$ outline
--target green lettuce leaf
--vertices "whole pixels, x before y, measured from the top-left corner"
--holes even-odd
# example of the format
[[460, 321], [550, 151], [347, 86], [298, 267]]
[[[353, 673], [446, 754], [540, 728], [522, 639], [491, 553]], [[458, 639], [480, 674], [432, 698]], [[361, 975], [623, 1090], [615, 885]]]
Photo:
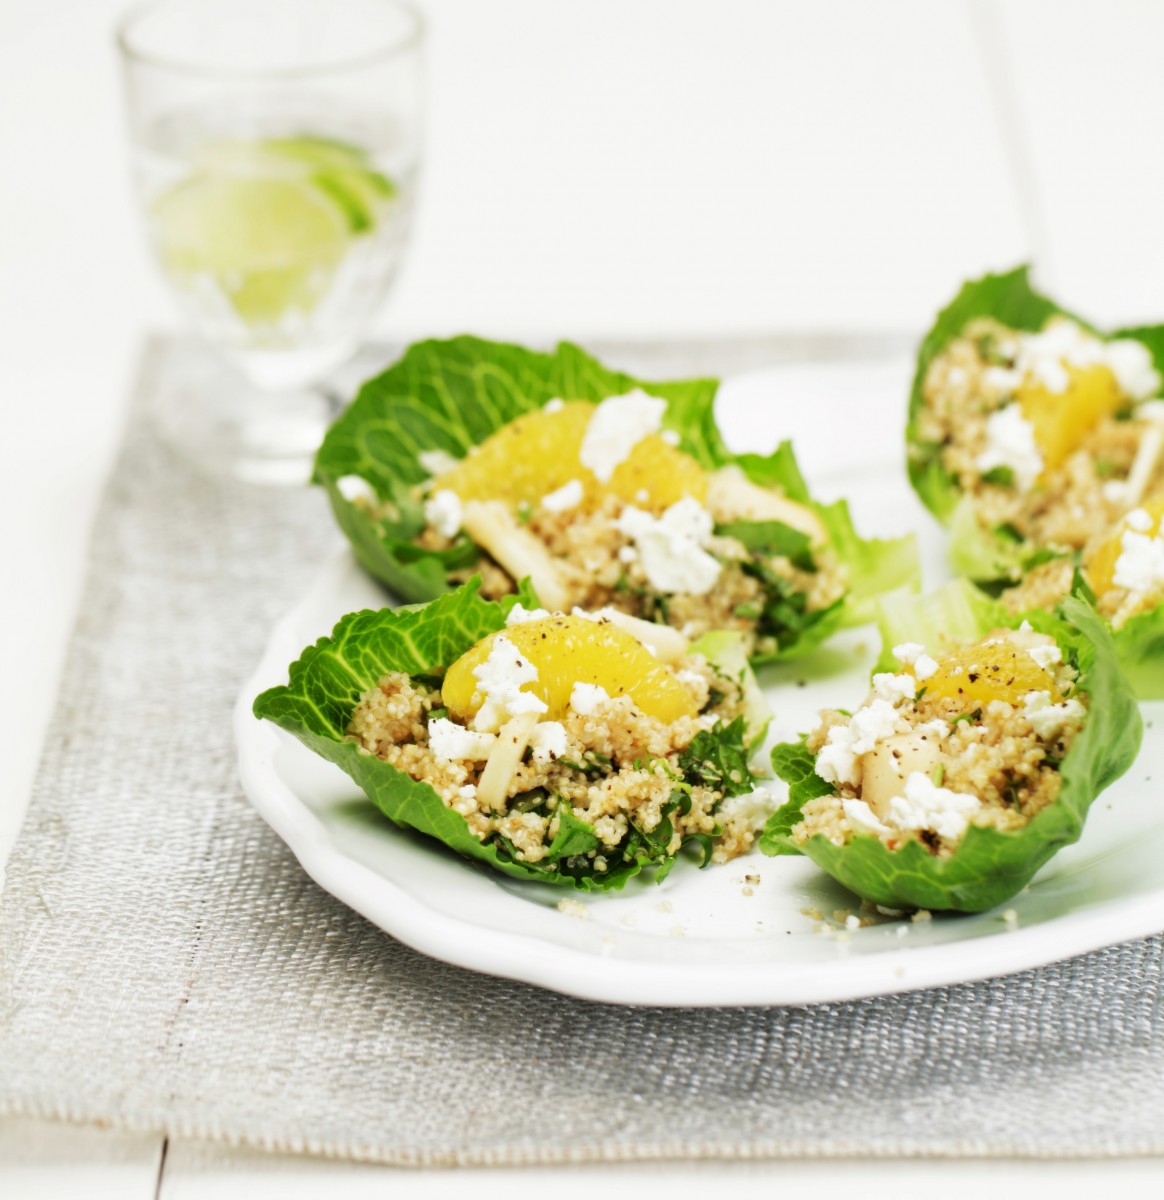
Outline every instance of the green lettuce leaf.
[[[790, 800], [769, 819], [759, 843], [765, 854], [802, 853], [863, 899], [894, 909], [982, 911], [1012, 898], [1059, 849], [1078, 840], [1091, 802], [1130, 767], [1139, 750], [1143, 726], [1135, 698], [1121, 670], [1109, 630], [1093, 609], [1076, 597], [1065, 598], [1057, 614], [1027, 614], [1036, 627], [1053, 634], [1080, 672], [1079, 688], [1090, 696], [1088, 718], [1060, 767], [1062, 782], [1059, 797], [1018, 830], [1006, 832], [971, 825], [951, 857], [934, 858], [919, 841], [911, 840], [891, 851], [874, 835], [859, 834], [840, 847], [818, 834], [799, 847], [790, 838], [804, 803], [813, 796], [832, 794], [833, 789], [812, 772], [812, 757], [802, 743], [776, 747], [772, 766], [790, 785]], [[951, 598], [950, 610], [961, 623], [957, 634], [974, 624], [971, 636], [980, 636], [992, 626], [994, 613], [984, 606], [974, 618], [975, 602], [967, 593], [963, 609]], [[915, 629], [907, 640], [922, 640], [925, 632]]]
[[[616, 890], [648, 866], [668, 870], [676, 857], [665, 852], [672, 833], [669, 821], [647, 834], [633, 828], [622, 848], [622, 859], [600, 873], [584, 855], [600, 843], [592, 828], [563, 807], [557, 833], [544, 860], [535, 864], [523, 863], [502, 838], [484, 844], [472, 832], [464, 817], [447, 807], [430, 784], [419, 782], [346, 739], [346, 731], [359, 700], [385, 673], [401, 671], [414, 676], [437, 676], [480, 639], [502, 628], [514, 603], [536, 608], [538, 600], [524, 580], [518, 593], [495, 603], [481, 598], [478, 578], [426, 604], [349, 614], [290, 666], [288, 684], [264, 691], [253, 703], [254, 714], [289, 731], [316, 753], [344, 770], [393, 824], [433, 837], [452, 850], [516, 878], [592, 891]], [[730, 795], [755, 786], [746, 764], [746, 720], [742, 718], [700, 733], [686, 752], [667, 815], [690, 803], [689, 787], [706, 782]], [[709, 845], [702, 848], [707, 862]]]
[[[791, 499], [813, 506], [825, 522], [839, 557], [853, 574], [852, 593], [843, 604], [822, 613], [804, 613], [803, 597], [781, 596], [769, 615], [781, 634], [779, 656], [811, 650], [841, 625], [870, 619], [868, 598], [879, 590], [908, 583], [917, 587], [920, 576], [912, 537], [888, 542], [860, 539], [843, 502], [821, 507], [811, 500], [790, 444], [783, 443], [770, 455], [730, 455], [717, 429], [713, 409], [719, 381], [710, 378], [650, 383], [607, 368], [573, 344], [563, 343], [549, 354], [467, 336], [413, 345], [396, 364], [365, 384], [350, 407], [331, 427], [316, 457], [313, 480], [325, 488], [337, 520], [362, 565], [401, 599], [418, 603], [450, 590], [449, 571], [465, 565], [462, 546], [443, 554], [419, 550], [410, 542], [424, 525], [420, 507], [408, 497], [410, 488], [428, 478], [419, 455], [437, 449], [458, 458], [508, 422], [559, 397], [597, 402], [639, 388], [668, 402], [664, 426], [679, 437], [679, 446], [709, 471], [735, 462], [754, 483], [782, 489]], [[351, 475], [363, 479], [390, 508], [388, 515], [375, 520], [366, 509], [346, 498], [340, 482]]]

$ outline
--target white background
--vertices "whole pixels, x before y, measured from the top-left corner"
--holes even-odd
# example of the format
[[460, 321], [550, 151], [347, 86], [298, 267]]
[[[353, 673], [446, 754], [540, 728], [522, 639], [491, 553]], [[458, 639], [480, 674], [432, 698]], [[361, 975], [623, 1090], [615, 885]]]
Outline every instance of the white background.
[[[1042, 284], [1103, 324], [1164, 317], [1164, 163], [1159, 150], [1164, 98], [1164, 5], [1144, 0], [856, 0], [810, 4], [754, 0], [430, 0], [430, 108], [420, 216], [405, 272], [374, 331], [392, 339], [466, 331], [529, 338], [858, 330], [919, 333], [964, 276], [1034, 257]], [[89, 524], [115, 446], [142, 333], [176, 323], [146, 254], [128, 181], [112, 27], [124, 5], [106, 0], [0, 0], [0, 631], [0, 726], [7, 734], [0, 770], [0, 864], [23, 812], [79, 591]], [[29, 1196], [201, 1197], [439, 1195], [461, 1188], [485, 1197], [534, 1186], [567, 1198], [601, 1187], [662, 1185], [677, 1199], [719, 1186], [810, 1188], [815, 1198], [920, 1188], [950, 1197], [1043, 1186], [1081, 1197], [1111, 1179], [1129, 1195], [1159, 1194], [1164, 1167], [1156, 1164], [796, 1164], [613, 1168], [554, 1172], [423, 1174], [278, 1160], [171, 1142], [163, 1171], [161, 1139], [0, 1120], [0, 1195]]]

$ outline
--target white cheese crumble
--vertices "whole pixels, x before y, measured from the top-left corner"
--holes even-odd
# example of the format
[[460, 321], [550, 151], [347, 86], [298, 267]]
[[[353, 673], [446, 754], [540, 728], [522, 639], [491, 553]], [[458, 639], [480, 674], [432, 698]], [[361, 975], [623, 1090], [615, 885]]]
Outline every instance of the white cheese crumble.
[[569, 704], [571, 709], [580, 715], [587, 716], [593, 716], [602, 704], [610, 700], [610, 696], [602, 686], [598, 685], [576, 682], [572, 689]]
[[547, 413], [553, 413], [561, 410], [564, 406], [565, 401], [560, 398], [555, 398], [548, 401], [543, 407], [543, 411]]
[[923, 654], [915, 661], [914, 668], [915, 676], [918, 681], [922, 682], [930, 678], [938, 671], [939, 666], [938, 662], [927, 654]]
[[445, 451], [440, 449], [421, 451], [418, 455], [418, 461], [420, 465], [429, 475], [434, 477], [454, 469], [459, 465], [460, 461]]
[[878, 819], [867, 802], [859, 799], [843, 799], [842, 804], [844, 813], [854, 830], [859, 833], [886, 834], [891, 832], [888, 826]]
[[629, 457], [636, 445], [645, 437], [658, 431], [667, 407], [665, 399], [650, 396], [639, 389], [624, 395], [605, 399], [597, 407], [587, 427], [580, 450], [580, 461], [603, 483], [609, 482], [616, 468]]
[[1031, 647], [1027, 650], [1028, 655], [1045, 671], [1062, 661], [1061, 649], [1056, 645], [1050, 644], [1042, 644]]
[[339, 478], [336, 483], [337, 488], [342, 496], [351, 503], [359, 499], [374, 500], [378, 498], [375, 490], [364, 478], [354, 475], [346, 475]]
[[874, 695], [895, 705], [915, 699], [917, 688], [917, 680], [909, 674], [892, 674], [887, 672], [874, 674], [872, 680]]
[[726, 818], [735, 823], [744, 822], [750, 829], [757, 830], [763, 826], [775, 808], [774, 798], [771, 792], [761, 787], [752, 792], [724, 799], [716, 810], [717, 819]]
[[1138, 533], [1146, 533], [1151, 530], [1154, 523], [1150, 514], [1144, 508], [1135, 508], [1124, 517], [1128, 528]]
[[661, 432], [660, 437], [665, 443], [673, 447], [679, 446], [681, 439], [679, 433], [674, 430], [667, 430]]
[[1134, 339], [1119, 339], [1105, 344], [1105, 361], [1115, 377], [1121, 392], [1136, 400], [1141, 400], [1158, 394], [1161, 384], [1161, 378], [1155, 367], [1150, 353], [1144, 344]]
[[919, 643], [907, 642], [894, 647], [892, 651], [893, 656], [904, 665], [912, 665], [917, 659], [926, 652], [925, 646]]
[[931, 830], [944, 839], [954, 841], [961, 837], [969, 824], [969, 820], [982, 806], [978, 797], [937, 786], [925, 773], [913, 772], [907, 778], [903, 795], [891, 798], [887, 814], [890, 824], [902, 830]]
[[1010, 404], [991, 414], [986, 421], [987, 448], [977, 456], [976, 467], [983, 474], [1000, 467], [1009, 468], [1020, 491], [1029, 491], [1043, 470], [1043, 459], [1036, 442], [1033, 424], [1023, 416], [1019, 404]]
[[429, 746], [436, 757], [448, 761], [483, 761], [488, 758], [497, 740], [495, 734], [469, 730], [446, 718], [437, 718], [428, 723]]
[[581, 503], [584, 495], [584, 489], [581, 481], [577, 479], [572, 479], [557, 489], [542, 497], [541, 506], [548, 511], [554, 513], [560, 513], [574, 509]]
[[547, 711], [546, 703], [532, 693], [521, 690], [524, 684], [538, 680], [538, 670], [503, 633], [495, 637], [486, 661], [474, 668], [473, 673], [478, 682], [478, 692], [485, 698], [473, 721], [474, 729], [496, 733], [509, 719], [527, 713], [543, 713]]
[[1116, 562], [1113, 577], [1115, 585], [1126, 589], [1135, 596], [1144, 596], [1164, 584], [1164, 535], [1158, 533], [1155, 537], [1132, 529], [1125, 530], [1121, 537], [1121, 552]]
[[867, 705], [857, 710], [846, 724], [834, 726], [829, 730], [827, 741], [817, 754], [815, 765], [815, 773], [827, 782], [859, 786], [863, 779], [862, 755], [872, 750], [879, 741], [894, 734], [905, 727], [894, 705], [882, 698], [876, 698]]
[[541, 608], [526, 609], [521, 603], [517, 601], [508, 614], [506, 620], [506, 626], [510, 627], [541, 619], [547, 618], [552, 615], [548, 610]]
[[563, 725], [556, 721], [539, 722], [532, 731], [529, 742], [533, 760], [540, 763], [552, 762], [565, 755], [567, 747], [566, 732]]
[[460, 499], [452, 490], [442, 489], [437, 491], [424, 503], [424, 515], [426, 522], [444, 538], [453, 538], [460, 531], [463, 519], [463, 507]]
[[703, 548], [712, 535], [713, 521], [711, 514], [693, 498], [685, 497], [670, 506], [658, 519], [649, 513], [630, 505], [623, 509], [616, 523], [618, 530], [633, 541], [644, 571], [652, 587], [658, 592], [705, 595], [714, 587], [721, 573], [721, 564]]
[[1050, 742], [1056, 740], [1067, 727], [1082, 721], [1086, 713], [1084, 706], [1077, 699], [1069, 699], [1057, 704], [1052, 704], [1047, 690], [1037, 690], [1025, 694], [1023, 705], [1024, 712], [1036, 733], [1042, 740]]

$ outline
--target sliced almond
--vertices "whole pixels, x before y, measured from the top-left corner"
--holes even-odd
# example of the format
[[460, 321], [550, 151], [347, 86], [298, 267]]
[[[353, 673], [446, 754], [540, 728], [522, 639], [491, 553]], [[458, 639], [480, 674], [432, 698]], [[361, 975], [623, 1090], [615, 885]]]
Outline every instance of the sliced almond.
[[538, 713], [527, 713], [513, 718], [501, 727], [477, 786], [477, 797], [480, 804], [496, 811], [503, 811], [511, 782], [518, 769], [534, 728], [538, 721]]
[[557, 566], [545, 545], [519, 523], [502, 501], [466, 501], [463, 513], [463, 527], [473, 541], [484, 549], [517, 581], [528, 576], [542, 604], [551, 611], [563, 611], [567, 607], [568, 597]]

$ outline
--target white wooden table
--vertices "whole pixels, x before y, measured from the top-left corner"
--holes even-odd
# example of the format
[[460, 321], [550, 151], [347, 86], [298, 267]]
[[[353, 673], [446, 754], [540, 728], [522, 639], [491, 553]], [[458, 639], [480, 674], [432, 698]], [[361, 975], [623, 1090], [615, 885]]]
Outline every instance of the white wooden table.
[[[1158, 151], [1158, 114], [1164, 112], [1164, 6], [1145, 0], [897, 0], [812, 4], [733, 0], [578, 0], [574, 2], [430, 0], [432, 102], [421, 214], [408, 267], [376, 330], [392, 339], [466, 331], [518, 337], [638, 337], [821, 329], [919, 331], [964, 276], [1035, 256], [1043, 283], [1104, 323], [1164, 317], [1164, 167]], [[0, 865], [7, 856], [22, 817], [79, 592], [89, 525], [119, 431], [137, 346], [145, 329], [173, 323], [167, 299], [146, 258], [127, 178], [111, 24], [123, 5], [112, 0], [0, 0], [0, 470], [1, 626], [0, 726], [9, 734], [0, 767]], [[662, 1186], [677, 1200], [730, 1184], [811, 1188], [816, 1199], [910, 1189], [957, 1197], [1046, 1186], [1065, 1196], [1090, 1196], [1102, 1182], [1129, 1196], [1161, 1194], [1164, 1161], [1076, 1164], [898, 1162], [653, 1165], [515, 1172], [408, 1172], [264, 1156], [178, 1141], [14, 1119], [0, 1121], [0, 1197], [180, 1197], [435, 1196], [466, 1187], [483, 1198], [537, 1186], [568, 1200], [602, 1187]]]

